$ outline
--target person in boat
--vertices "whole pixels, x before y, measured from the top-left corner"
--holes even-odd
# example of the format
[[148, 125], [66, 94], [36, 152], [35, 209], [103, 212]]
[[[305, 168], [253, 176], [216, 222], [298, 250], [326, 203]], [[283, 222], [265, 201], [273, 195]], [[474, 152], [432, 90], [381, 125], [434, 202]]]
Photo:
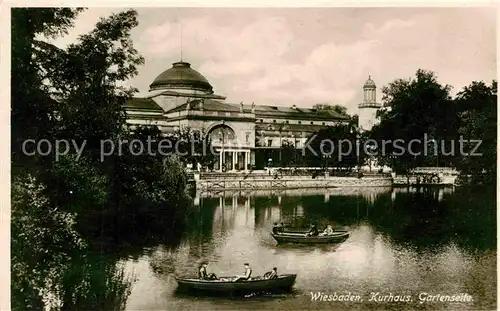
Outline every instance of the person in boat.
[[276, 279], [278, 276], [277, 271], [277, 267], [273, 267], [273, 270], [265, 273], [264, 275], [264, 279]]
[[279, 223], [274, 223], [272, 231], [274, 234], [279, 234], [280, 232], [280, 228], [278, 224]]
[[331, 225], [328, 225], [323, 232], [323, 235], [330, 235], [334, 233], [334, 231]]
[[250, 267], [249, 263], [244, 263], [245, 270], [245, 274], [243, 275], [237, 276], [234, 281], [235, 282], [239, 281], [250, 280], [251, 276], [252, 270]]
[[307, 232], [307, 236], [318, 236], [319, 234], [319, 232], [317, 228], [316, 229], [316, 225], [312, 224], [310, 229], [308, 233]]
[[208, 262], [203, 262], [200, 267], [198, 273], [200, 281], [201, 280], [217, 280], [217, 276], [213, 273], [208, 274], [207, 271]]

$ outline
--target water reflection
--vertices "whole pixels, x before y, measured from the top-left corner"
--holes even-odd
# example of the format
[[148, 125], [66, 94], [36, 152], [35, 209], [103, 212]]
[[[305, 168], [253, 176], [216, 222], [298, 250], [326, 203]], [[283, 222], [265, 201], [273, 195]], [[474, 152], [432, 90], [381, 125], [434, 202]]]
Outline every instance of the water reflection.
[[[496, 217], [494, 193], [470, 193], [441, 188], [411, 189], [368, 188], [364, 189], [341, 189], [302, 191], [225, 192], [199, 195], [199, 208], [191, 220], [192, 224], [178, 248], [172, 250], [159, 246], [135, 261], [127, 261], [127, 271], [136, 273], [137, 279], [127, 303], [127, 310], [148, 309], [236, 309], [240, 308], [275, 309], [380, 309], [382, 305], [367, 301], [371, 292], [411, 295], [413, 302], [404, 304], [383, 304], [383, 310], [395, 310], [421, 308], [431, 310], [442, 309], [471, 310], [496, 308]], [[243, 262], [250, 261], [255, 275], [261, 275], [275, 265], [281, 273], [299, 273], [294, 293], [276, 300], [260, 298], [237, 300], [180, 296], [175, 293], [176, 285], [174, 277], [195, 275], [197, 266], [201, 260], [210, 260], [209, 270], [219, 275], [233, 275], [241, 272]], [[321, 226], [329, 224], [350, 230], [352, 235], [343, 243], [323, 246], [278, 246], [269, 233], [274, 223], [282, 220], [300, 226], [314, 222]], [[474, 303], [419, 304], [418, 297], [421, 292], [448, 294], [468, 293], [474, 297]], [[330, 293], [350, 292], [365, 297], [363, 304], [311, 302], [310, 291]]]
[[378, 196], [390, 194], [393, 201], [397, 194], [412, 194], [431, 191], [437, 195], [438, 201], [442, 200], [444, 196], [454, 192], [454, 187], [442, 187], [434, 188], [399, 187], [395, 188], [387, 187], [376, 187], [360, 188], [350, 187], [352, 188], [308, 189], [284, 189], [252, 190], [238, 190], [199, 192], [196, 193], [194, 199], [195, 205], [199, 205], [200, 200], [208, 198], [233, 197], [235, 196], [244, 197], [264, 197], [277, 198], [277, 203], [280, 204], [283, 196], [305, 196], [320, 195], [324, 197], [324, 203], [328, 203], [330, 196], [359, 196], [373, 204]]

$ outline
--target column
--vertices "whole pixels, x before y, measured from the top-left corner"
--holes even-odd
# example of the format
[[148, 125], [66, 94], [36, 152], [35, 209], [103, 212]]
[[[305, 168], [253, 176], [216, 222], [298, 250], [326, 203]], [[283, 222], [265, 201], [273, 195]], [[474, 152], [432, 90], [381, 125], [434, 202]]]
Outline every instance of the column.
[[223, 166], [223, 152], [219, 152], [219, 171], [222, 172]]
[[235, 162], [236, 162], [235, 160], [236, 156], [236, 152], [233, 151], [232, 154], [232, 171], [235, 171]]
[[246, 173], [248, 170], [248, 158], [249, 160], [248, 154], [249, 156], [248, 152], [245, 152], [244, 155], [244, 169]]
[[247, 162], [248, 170], [252, 169], [252, 152], [253, 151], [249, 150], [247, 155], [248, 159], [247, 157], [248, 161]]

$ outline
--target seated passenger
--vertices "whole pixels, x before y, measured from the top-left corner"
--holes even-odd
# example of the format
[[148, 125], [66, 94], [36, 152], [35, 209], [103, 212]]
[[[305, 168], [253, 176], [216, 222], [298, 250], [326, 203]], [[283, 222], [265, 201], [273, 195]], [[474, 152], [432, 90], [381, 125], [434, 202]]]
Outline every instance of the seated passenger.
[[277, 223], [274, 223], [273, 228], [272, 230], [273, 234], [278, 234], [280, 231], [280, 229]]
[[208, 264], [207, 262], [203, 262], [200, 267], [198, 272], [199, 278], [199, 279], [204, 280], [217, 280], [217, 278], [215, 274], [211, 273], [212, 274], [207, 274], [207, 268]]
[[317, 236], [319, 235], [319, 231], [317, 229], [315, 225], [311, 225], [311, 228], [307, 234], [307, 236]]
[[245, 269], [245, 274], [243, 275], [238, 276], [234, 279], [234, 283], [235, 282], [243, 280], [250, 280], [252, 271], [249, 265], [249, 263], [245, 263], [244, 265]]
[[208, 264], [205, 262], [203, 262], [200, 266], [198, 271], [198, 275], [200, 280], [206, 280], [208, 276], [207, 273], [207, 269], [206, 269]]
[[334, 231], [331, 225], [328, 225], [326, 229], [323, 231], [323, 235], [330, 235], [334, 233]]
[[266, 272], [264, 275], [264, 279], [276, 279], [278, 276], [277, 272], [277, 268], [275, 266], [272, 271]]

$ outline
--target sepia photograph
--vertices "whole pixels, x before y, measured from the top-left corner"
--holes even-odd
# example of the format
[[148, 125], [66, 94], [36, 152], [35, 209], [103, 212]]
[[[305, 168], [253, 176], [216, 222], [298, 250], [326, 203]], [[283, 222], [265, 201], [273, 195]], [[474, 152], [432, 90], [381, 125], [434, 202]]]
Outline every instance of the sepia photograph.
[[10, 214], [2, 206], [2, 216], [10, 228], [10, 302], [6, 310], [83, 311], [204, 310], [497, 310], [497, 6], [415, 7], [338, 7], [334, 6], [286, 7], [173, 7], [143, 4], [139, 7], [54, 7], [4, 6], [10, 23], [3, 38], [2, 62], [10, 61], [10, 73], [2, 88], [9, 89], [10, 151], [8, 155]]

